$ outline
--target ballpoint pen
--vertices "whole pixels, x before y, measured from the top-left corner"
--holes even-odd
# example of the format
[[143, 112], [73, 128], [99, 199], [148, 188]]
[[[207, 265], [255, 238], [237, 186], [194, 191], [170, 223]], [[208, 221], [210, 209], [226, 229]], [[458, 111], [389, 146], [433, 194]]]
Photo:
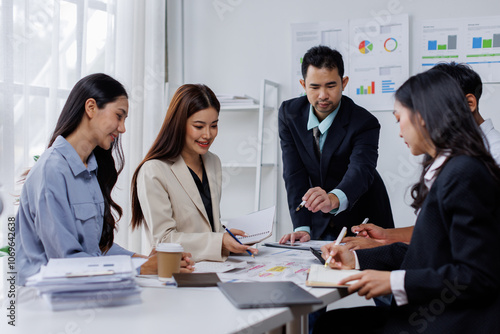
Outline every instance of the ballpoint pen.
[[296, 211], [298, 211], [305, 205], [306, 201], [302, 201], [296, 209]]
[[[369, 218], [365, 218], [364, 220], [360, 225], [366, 224], [369, 220]], [[359, 232], [360, 231], [354, 233], [356, 233], [356, 236]]]
[[[235, 239], [238, 243], [243, 245], [239, 239], [224, 225], [222, 225], [222, 226], [231, 237]], [[253, 254], [247, 249], [246, 251], [251, 257], [255, 258]]]
[[[348, 229], [344, 226], [338, 236], [338, 237], [335, 242], [335, 245], [339, 245], [346, 234], [347, 230]], [[326, 268], [332, 259], [332, 255], [330, 255], [325, 263], [325, 268]]]

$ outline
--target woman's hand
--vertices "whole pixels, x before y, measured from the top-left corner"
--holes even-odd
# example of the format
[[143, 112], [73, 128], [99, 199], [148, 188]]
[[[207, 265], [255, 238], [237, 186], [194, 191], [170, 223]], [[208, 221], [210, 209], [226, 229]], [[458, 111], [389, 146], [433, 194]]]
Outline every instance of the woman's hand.
[[140, 270], [140, 274], [143, 275], [157, 275], [158, 273], [158, 267], [156, 250], [153, 247], [153, 249], [149, 256], [147, 257], [143, 255], [137, 253], [132, 256], [137, 257], [145, 258], [148, 260], [141, 266]]
[[[225, 232], [223, 236], [222, 244], [222, 248], [231, 252], [236, 253], [243, 253], [247, 251], [247, 250], [251, 252], [253, 254], [257, 254], [258, 250], [247, 245], [243, 245], [241, 244], [232, 237], [229, 233]], [[246, 234], [245, 232], [237, 229], [230, 229], [231, 233], [236, 236], [237, 235], [245, 236]]]
[[180, 272], [183, 273], [190, 273], [194, 271], [194, 261], [190, 258], [192, 257], [191, 253], [183, 253], [180, 265]]
[[392, 292], [390, 284], [390, 276], [391, 272], [387, 271], [365, 270], [358, 273], [350, 276], [339, 281], [339, 285], [343, 285], [350, 281], [356, 280], [358, 281], [350, 285], [348, 289], [349, 293], [352, 293], [357, 291], [359, 296], [363, 296], [367, 299], [389, 294]]
[[[153, 249], [148, 257], [137, 253], [132, 256], [137, 257], [145, 258], [148, 260], [141, 266], [140, 273], [142, 275], [158, 275], [158, 269], [157, 254], [156, 249]], [[191, 253], [182, 253], [182, 256], [180, 264], [180, 272], [185, 273], [190, 273], [194, 271], [194, 261], [190, 258], [192, 257]]]
[[321, 247], [322, 252], [322, 256], [326, 261], [332, 255], [332, 259], [328, 265], [333, 269], [355, 269], [355, 257], [353, 253], [345, 246], [339, 246], [334, 243], [331, 243]]

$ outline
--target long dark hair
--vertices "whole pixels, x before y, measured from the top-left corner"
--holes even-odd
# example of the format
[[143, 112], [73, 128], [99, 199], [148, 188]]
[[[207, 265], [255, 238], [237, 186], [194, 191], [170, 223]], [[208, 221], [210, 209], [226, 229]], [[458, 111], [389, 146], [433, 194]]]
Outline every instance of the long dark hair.
[[[444, 152], [449, 153], [449, 158], [460, 155], [475, 157], [482, 161], [495, 180], [500, 183], [500, 171], [484, 142], [482, 132], [475, 121], [461, 89], [457, 82], [450, 75], [438, 70], [432, 69], [426, 72], [410, 77], [397, 91], [395, 95], [396, 100], [411, 111], [411, 122], [416, 128], [429, 134], [423, 137], [430, 141], [436, 152], [435, 157]], [[412, 207], [417, 211], [422, 205], [429, 191], [424, 182], [424, 176], [428, 169], [436, 159], [425, 153], [422, 172], [419, 181], [411, 189], [411, 195], [413, 199]], [[417, 120], [417, 113], [425, 123], [425, 131]]]
[[[78, 81], [71, 91], [59, 117], [57, 124], [48, 145], [49, 148], [59, 135], [66, 138], [69, 135], [78, 127], [85, 113], [85, 104], [87, 100], [91, 98], [95, 100], [99, 109], [105, 108], [106, 104], [116, 101], [120, 97], [124, 96], [128, 98], [127, 93], [123, 85], [111, 77], [105, 74], [97, 73], [85, 77]], [[123, 167], [124, 163], [123, 153], [119, 136], [112, 144], [111, 149], [105, 150], [98, 146], [93, 151], [95, 157], [98, 165], [97, 179], [104, 198], [105, 210], [104, 208], [103, 227], [99, 245], [102, 252], [107, 252], [113, 244], [116, 221], [120, 219], [123, 213], [122, 209], [111, 197], [111, 192]], [[112, 213], [112, 208], [118, 216], [116, 220]]]
[[134, 229], [141, 226], [144, 217], [137, 194], [137, 177], [141, 167], [146, 162], [153, 159], [166, 160], [177, 158], [181, 153], [185, 143], [186, 129], [187, 119], [198, 111], [212, 107], [218, 112], [220, 111], [220, 104], [212, 90], [207, 86], [200, 84], [187, 84], [178, 88], [173, 97], [168, 108], [163, 124], [158, 135], [150, 149], [143, 160], [136, 169], [133, 176], [131, 185], [132, 227]]

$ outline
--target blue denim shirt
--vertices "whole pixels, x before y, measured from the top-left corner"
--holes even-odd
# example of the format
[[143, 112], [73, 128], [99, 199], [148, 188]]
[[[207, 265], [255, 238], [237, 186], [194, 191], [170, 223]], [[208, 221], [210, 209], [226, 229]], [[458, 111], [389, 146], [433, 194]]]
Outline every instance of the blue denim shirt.
[[[25, 284], [26, 278], [38, 272], [41, 266], [47, 263], [49, 258], [103, 256], [99, 246], [103, 225], [104, 201], [97, 178], [98, 165], [93, 154], [89, 156], [86, 168], [73, 147], [62, 136], [58, 136], [50, 148], [45, 151], [31, 170], [22, 189], [19, 208], [16, 219], [16, 241], [15, 245], [16, 259], [16, 266], [19, 284]], [[127, 251], [115, 243], [105, 255], [127, 254], [131, 256], [134, 252]]]

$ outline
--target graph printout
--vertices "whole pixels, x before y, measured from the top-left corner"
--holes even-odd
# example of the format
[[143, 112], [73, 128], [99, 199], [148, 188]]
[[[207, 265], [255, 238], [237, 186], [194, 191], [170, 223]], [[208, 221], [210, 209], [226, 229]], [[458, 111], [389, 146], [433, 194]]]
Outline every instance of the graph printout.
[[500, 16], [487, 17], [454, 19], [425, 20], [421, 20], [418, 24], [417, 36], [421, 55], [420, 58], [420, 70], [424, 71], [441, 62], [449, 62], [454, 61], [458, 63], [467, 63], [480, 75], [483, 82], [500, 82]]
[[344, 60], [349, 64], [346, 74], [349, 78], [349, 82], [344, 93], [348, 95], [358, 104], [371, 111], [376, 110], [393, 110], [393, 97], [395, 90], [409, 77], [409, 32], [407, 15], [392, 16], [385, 22], [378, 23], [371, 19], [357, 19], [349, 21], [349, 58]]
[[348, 20], [340, 20], [333, 22], [299, 23], [291, 25], [292, 31], [292, 96], [296, 97], [298, 96], [305, 95], [305, 91], [298, 81], [303, 78], [301, 70], [302, 59], [304, 55], [311, 47], [319, 45], [325, 45], [337, 50], [345, 57], [348, 52]]

